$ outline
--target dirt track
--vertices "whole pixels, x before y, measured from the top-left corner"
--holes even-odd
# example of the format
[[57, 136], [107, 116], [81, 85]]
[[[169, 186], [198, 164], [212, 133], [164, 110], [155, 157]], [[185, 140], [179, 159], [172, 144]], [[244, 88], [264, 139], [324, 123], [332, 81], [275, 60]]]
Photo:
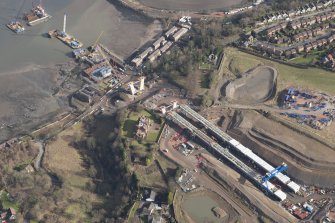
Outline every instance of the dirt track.
[[228, 100], [244, 104], [255, 104], [267, 101], [270, 98], [276, 93], [276, 85], [277, 71], [271, 67], [267, 66], [259, 66], [255, 68], [242, 75], [242, 77], [237, 79], [233, 81], [228, 84], [225, 90], [225, 94]]

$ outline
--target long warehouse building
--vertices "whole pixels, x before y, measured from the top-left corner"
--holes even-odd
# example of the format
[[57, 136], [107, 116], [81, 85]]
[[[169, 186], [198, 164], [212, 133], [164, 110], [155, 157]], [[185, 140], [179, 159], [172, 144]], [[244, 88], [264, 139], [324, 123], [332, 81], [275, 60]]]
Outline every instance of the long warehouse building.
[[[229, 161], [253, 180], [257, 183], [261, 185], [262, 176], [256, 172], [246, 164], [230, 153], [228, 149], [221, 146], [203, 132], [189, 122], [178, 114], [172, 110], [167, 116], [167, 118], [181, 127], [186, 128], [192, 132], [196, 136], [210, 147]], [[270, 182], [267, 182], [263, 182], [262, 187], [264, 188], [268, 188], [269, 191], [280, 200], [283, 201], [288, 197], [283, 191], [279, 189]]]
[[[214, 124], [209, 121], [196, 112], [188, 106], [186, 105], [180, 105], [181, 112], [189, 117], [194, 119], [194, 120], [199, 122], [204, 126], [210, 130], [218, 137], [222, 140], [228, 143], [235, 149], [253, 161], [259, 166], [269, 173], [275, 169], [275, 168], [260, 157], [253, 152], [253, 151], [248, 148], [244, 146], [236, 140], [231, 137]], [[290, 189], [296, 193], [300, 190], [300, 185], [299, 185], [293, 181], [286, 175], [282, 173], [278, 173], [275, 177], [281, 182], [289, 187]]]

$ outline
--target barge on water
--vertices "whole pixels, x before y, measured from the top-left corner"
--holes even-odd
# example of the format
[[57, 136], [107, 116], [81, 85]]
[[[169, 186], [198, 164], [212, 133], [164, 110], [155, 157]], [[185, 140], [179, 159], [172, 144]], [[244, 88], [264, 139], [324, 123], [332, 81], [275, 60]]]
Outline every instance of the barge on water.
[[72, 36], [66, 33], [66, 14], [64, 14], [64, 18], [63, 31], [55, 30], [50, 31], [48, 32], [48, 36], [51, 38], [55, 37], [57, 38], [67, 45], [73, 49], [77, 49], [82, 47], [83, 45], [80, 41], [76, 39]]
[[40, 4], [35, 7], [34, 6], [31, 10], [31, 13], [25, 15], [25, 19], [27, 20], [28, 25], [33, 26], [42, 22], [44, 22], [50, 19], [51, 17], [45, 10], [42, 6], [41, 2]]
[[54, 38], [55, 37], [60, 40], [67, 45], [73, 49], [77, 49], [82, 47], [83, 45], [80, 41], [76, 39], [72, 36], [62, 31], [56, 30], [51, 30], [53, 31], [49, 31], [48, 34], [50, 38]]
[[18, 34], [21, 33], [25, 31], [25, 26], [24, 28], [23, 24], [18, 21], [12, 21], [6, 25], [9, 29], [13, 31], [13, 32]]

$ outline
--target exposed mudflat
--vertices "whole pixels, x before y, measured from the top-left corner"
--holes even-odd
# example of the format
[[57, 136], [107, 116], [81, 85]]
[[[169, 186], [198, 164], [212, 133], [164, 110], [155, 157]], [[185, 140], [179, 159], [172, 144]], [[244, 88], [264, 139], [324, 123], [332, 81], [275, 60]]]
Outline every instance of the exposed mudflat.
[[20, 70], [7, 73], [3, 73], [0, 77], [0, 125], [0, 141], [2, 141], [13, 136], [24, 132], [32, 127], [37, 126], [57, 115], [67, 110], [66, 100], [53, 96], [55, 86], [57, 85], [57, 80], [58, 72], [55, 67], [54, 70], [48, 68], [34, 67], [32, 66], [27, 68], [27, 70]]
[[223, 9], [229, 7], [235, 6], [241, 4], [243, 0], [136, 0], [147, 6], [154, 8], [162, 9], [177, 10], [192, 10], [196, 11], [212, 9]]
[[[44, 34], [53, 29], [62, 29], [64, 12], [67, 14], [67, 32], [82, 41], [86, 47], [94, 43], [102, 31], [104, 32], [99, 42], [105, 45], [121, 57], [126, 58], [135, 50], [161, 32], [161, 23], [138, 15], [131, 11], [115, 6], [106, 0], [44, 0], [43, 4], [47, 11], [52, 17], [49, 21], [30, 27], [26, 26], [26, 31], [19, 35], [15, 34], [4, 25], [16, 17], [21, 6], [22, 10], [19, 17], [20, 22], [24, 12], [30, 11], [33, 0], [0, 0], [0, 50], [0, 141], [4, 140], [49, 120], [68, 109], [66, 94], [61, 97], [52, 95], [58, 86], [57, 79], [59, 77], [57, 68], [54, 64], [62, 64], [71, 60], [72, 49], [56, 39], [49, 39]], [[77, 89], [69, 89], [69, 92], [74, 91]]]
[[276, 89], [276, 85], [277, 71], [271, 67], [267, 66], [259, 66], [255, 68], [242, 75], [242, 77], [235, 80], [229, 83], [225, 89], [225, 94], [228, 100], [241, 104], [254, 104], [264, 102], [270, 98], [275, 95]]

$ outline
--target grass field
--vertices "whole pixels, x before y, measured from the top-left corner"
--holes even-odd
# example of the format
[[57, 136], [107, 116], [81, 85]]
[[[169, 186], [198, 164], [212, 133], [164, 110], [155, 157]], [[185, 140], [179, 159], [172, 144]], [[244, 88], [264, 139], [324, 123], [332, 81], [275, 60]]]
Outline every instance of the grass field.
[[280, 90], [285, 88], [289, 86], [293, 86], [313, 90], [319, 90], [333, 94], [335, 94], [335, 73], [321, 69], [315, 68], [302, 69], [289, 66], [265, 59], [252, 55], [239, 51], [233, 48], [228, 48], [225, 52], [225, 56], [230, 58], [230, 63], [229, 63], [231, 71], [235, 73], [237, 71], [244, 72], [249, 69], [261, 63], [267, 65], [274, 67], [278, 72], [278, 89]]
[[199, 66], [199, 70], [210, 70], [212, 66], [211, 64], [206, 63], [202, 62]]
[[1, 191], [0, 194], [0, 200], [3, 207], [3, 208], [7, 209], [5, 208], [13, 208], [17, 211], [19, 211], [19, 209], [20, 209], [18, 204], [13, 201], [10, 200], [7, 192], [3, 191]]
[[262, 62], [254, 58], [247, 58], [243, 55], [238, 54], [237, 52], [232, 52], [234, 53], [230, 54], [231, 57], [228, 63], [228, 67], [233, 73], [238, 74], [243, 73], [256, 66]]
[[325, 53], [323, 51], [319, 52], [321, 51], [311, 51], [306, 57], [304, 56], [298, 57], [291, 60], [290, 61], [290, 62], [298, 64], [307, 64], [307, 65], [311, 64], [315, 61], [318, 61], [320, 56], [321, 55]]
[[72, 216], [70, 222], [87, 222], [88, 218], [85, 205], [81, 200], [82, 200], [84, 196], [87, 202], [98, 204], [103, 202], [103, 199], [87, 189], [87, 184], [92, 183], [92, 179], [87, 174], [87, 170], [83, 161], [83, 158], [80, 154], [77, 149], [72, 146], [70, 142], [73, 142], [75, 139], [80, 137], [83, 131], [80, 123], [73, 127], [61, 132], [55, 140], [47, 145], [44, 161], [44, 166], [61, 178], [63, 182], [61, 188], [59, 189], [59, 193], [68, 195], [62, 199], [62, 209], [67, 215]]

